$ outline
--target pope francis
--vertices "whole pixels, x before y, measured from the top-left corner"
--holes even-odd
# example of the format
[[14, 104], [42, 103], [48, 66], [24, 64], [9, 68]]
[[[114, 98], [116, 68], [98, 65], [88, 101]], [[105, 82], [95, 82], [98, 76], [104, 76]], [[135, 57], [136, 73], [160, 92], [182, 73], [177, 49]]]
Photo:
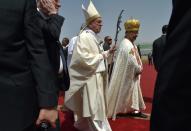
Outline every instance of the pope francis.
[[107, 105], [106, 101], [108, 83], [107, 72], [107, 58], [112, 55], [109, 55], [114, 52], [114, 48], [108, 51], [103, 51], [102, 39], [97, 35], [101, 30], [102, 24], [102, 20], [100, 15], [94, 6], [91, 0], [90, 1], [88, 6], [86, 9], [82, 4], [82, 8], [86, 19], [86, 27], [80, 33], [77, 39], [76, 45], [75, 45], [71, 62], [69, 69], [70, 79], [71, 84], [70, 85], [70, 89], [66, 92], [65, 97], [65, 106], [73, 111], [76, 117], [77, 117], [75, 121], [74, 125], [78, 130], [83, 131], [111, 131], [111, 129], [107, 119], [106, 112]]

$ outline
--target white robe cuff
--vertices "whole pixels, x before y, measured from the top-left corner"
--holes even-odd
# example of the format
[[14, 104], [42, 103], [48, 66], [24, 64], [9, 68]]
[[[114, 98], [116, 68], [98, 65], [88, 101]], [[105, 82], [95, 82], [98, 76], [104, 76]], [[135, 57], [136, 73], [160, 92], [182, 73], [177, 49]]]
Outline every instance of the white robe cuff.
[[[95, 73], [102, 72], [106, 71], [106, 67], [104, 59], [104, 55], [102, 54], [100, 54], [99, 59], [100, 61], [96, 71], [97, 72]], [[104, 52], [105, 52], [105, 51], [104, 50]]]

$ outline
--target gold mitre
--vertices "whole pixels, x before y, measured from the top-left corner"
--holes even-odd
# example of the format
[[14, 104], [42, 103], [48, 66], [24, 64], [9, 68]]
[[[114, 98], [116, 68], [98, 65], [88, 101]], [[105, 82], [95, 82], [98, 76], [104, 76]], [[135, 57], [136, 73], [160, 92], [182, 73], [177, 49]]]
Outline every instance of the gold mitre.
[[138, 31], [140, 26], [140, 24], [139, 20], [134, 19], [131, 19], [127, 20], [124, 24], [125, 30], [128, 31]]
[[82, 8], [86, 21], [86, 25], [89, 25], [90, 23], [91, 22], [97, 18], [101, 17], [97, 10], [96, 9], [92, 1], [93, 0], [90, 0], [89, 3], [89, 4], [86, 9], [82, 3]]

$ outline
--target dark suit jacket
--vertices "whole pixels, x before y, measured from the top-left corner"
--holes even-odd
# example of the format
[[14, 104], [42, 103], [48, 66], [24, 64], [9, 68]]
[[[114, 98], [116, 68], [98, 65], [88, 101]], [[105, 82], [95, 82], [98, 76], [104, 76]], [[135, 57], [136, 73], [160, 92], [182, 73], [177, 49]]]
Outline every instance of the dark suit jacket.
[[137, 45], [138, 52], [140, 57], [142, 57], [140, 46], [141, 45]]
[[173, 10], [168, 28], [167, 37], [167, 42], [164, 49], [163, 59], [162, 59], [156, 83], [154, 97], [151, 119], [151, 131], [191, 131], [190, 123], [191, 113], [190, 114], [191, 108], [190, 102], [191, 98], [191, 84], [190, 80], [191, 68], [190, 54], [191, 48], [191, 29], [190, 25], [191, 21], [191, 6], [188, 1], [184, 0], [173, 0]]
[[104, 51], [106, 51], [110, 49], [110, 45], [106, 43], [104, 43], [103, 46]]
[[163, 35], [157, 39], [153, 42], [153, 46], [152, 55], [155, 68], [158, 73], [160, 63], [161, 63], [162, 56], [164, 48], [166, 41], [166, 35]]
[[63, 25], [64, 18], [61, 16], [55, 14], [45, 18], [39, 13], [40, 23], [40, 24], [43, 34], [44, 39], [47, 47], [48, 53], [49, 58], [52, 66], [54, 69], [55, 73], [58, 73], [60, 65], [60, 54], [59, 52], [60, 48], [58, 44], [61, 44], [59, 43], [58, 43], [60, 35], [62, 25]]
[[68, 50], [68, 46], [64, 48], [63, 47], [64, 57], [67, 63]]
[[39, 110], [39, 107], [52, 107], [57, 105], [57, 98], [55, 82], [55, 77], [50, 64], [47, 53], [45, 44], [42, 38], [42, 33], [39, 27], [37, 16], [36, 5], [35, 0], [1, 0], [0, 3], [0, 69], [0, 101], [1, 105], [0, 112], [0, 131], [22, 131], [22, 129], [35, 122], [37, 118]]
[[[53, 67], [55, 75], [57, 76], [57, 89], [67, 90], [69, 87], [69, 77], [68, 72], [66, 67], [65, 69], [65, 66], [67, 66], [66, 60], [64, 59], [62, 59], [62, 63], [64, 67], [64, 69], [61, 75], [59, 74], [58, 74], [60, 66], [60, 56], [62, 56], [63, 55], [59, 54], [63, 52], [63, 49], [60, 42], [59, 41], [60, 34], [62, 25], [63, 25], [64, 19], [62, 16], [56, 14], [48, 17], [44, 17], [44, 15], [40, 12], [39, 11], [38, 15], [40, 19], [40, 25], [43, 33], [43, 37], [45, 41], [47, 49], [50, 62], [52, 67]], [[63, 57], [65, 57], [64, 55]]]

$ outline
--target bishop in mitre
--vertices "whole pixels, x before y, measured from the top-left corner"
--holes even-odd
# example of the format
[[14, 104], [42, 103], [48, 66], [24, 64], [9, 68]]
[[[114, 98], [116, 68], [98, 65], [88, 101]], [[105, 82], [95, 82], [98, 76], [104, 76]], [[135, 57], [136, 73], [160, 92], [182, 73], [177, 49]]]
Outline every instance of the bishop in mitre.
[[113, 119], [114, 120], [116, 119], [116, 115], [119, 113], [130, 113], [135, 115], [136, 116], [144, 116], [140, 111], [146, 108], [144, 103], [140, 86], [140, 75], [143, 69], [142, 63], [136, 46], [134, 43], [138, 34], [140, 23], [139, 21], [134, 19], [129, 19], [131, 20], [127, 20], [124, 24], [126, 32], [125, 33], [125, 37], [120, 44], [117, 51], [116, 60], [112, 74], [110, 83], [109, 87], [108, 100], [108, 117]]
[[88, 6], [86, 9], [82, 4], [82, 8], [86, 19], [86, 23], [87, 27], [81, 31], [76, 41], [77, 41], [74, 48], [72, 57], [69, 69], [70, 79], [70, 86], [69, 90], [65, 94], [65, 106], [74, 112], [75, 116], [75, 121], [74, 125], [78, 130], [83, 131], [111, 131], [111, 128], [107, 119], [106, 113], [107, 107], [106, 99], [108, 86], [107, 69], [107, 58], [112, 55], [109, 55], [114, 52], [114, 47], [107, 51], [103, 51], [103, 43], [101, 38], [98, 34], [101, 30], [102, 24], [102, 20], [100, 15], [93, 4], [91, 0], [90, 1]]

